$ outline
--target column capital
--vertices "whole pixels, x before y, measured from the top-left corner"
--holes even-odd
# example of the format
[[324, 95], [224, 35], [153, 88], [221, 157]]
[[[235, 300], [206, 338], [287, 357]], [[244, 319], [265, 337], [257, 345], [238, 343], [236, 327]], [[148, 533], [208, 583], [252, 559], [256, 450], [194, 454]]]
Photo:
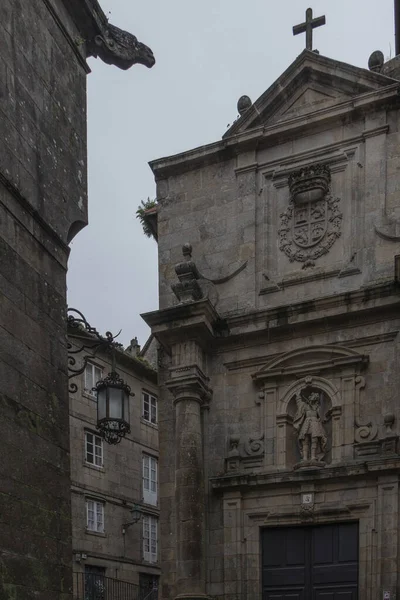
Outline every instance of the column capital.
[[219, 315], [209, 299], [204, 299], [194, 302], [186, 303], [140, 315], [150, 327], [153, 334], [169, 353], [173, 345], [190, 340], [195, 340], [197, 344], [207, 352], [209, 352], [216, 339], [220, 337], [224, 322]]
[[206, 404], [211, 400], [212, 394], [212, 390], [208, 387], [209, 379], [196, 364], [175, 367], [170, 370], [170, 377], [165, 385], [174, 396], [174, 403], [190, 399], [199, 402], [201, 405]]

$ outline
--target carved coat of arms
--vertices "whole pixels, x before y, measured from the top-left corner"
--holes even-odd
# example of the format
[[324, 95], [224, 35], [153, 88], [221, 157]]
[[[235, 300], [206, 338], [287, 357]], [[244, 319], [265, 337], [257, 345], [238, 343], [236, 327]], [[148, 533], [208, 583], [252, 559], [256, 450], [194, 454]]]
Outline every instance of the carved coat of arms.
[[332, 195], [330, 191], [330, 183], [331, 179], [329, 167], [322, 165], [316, 165], [311, 167], [307, 167], [291, 174], [289, 178], [289, 184], [291, 195], [290, 203], [285, 212], [281, 214], [281, 225], [278, 231], [279, 237], [279, 247], [288, 257], [291, 262], [296, 261], [304, 263], [303, 268], [314, 265], [314, 260], [327, 253], [341, 233], [342, 214], [339, 209], [340, 199]]

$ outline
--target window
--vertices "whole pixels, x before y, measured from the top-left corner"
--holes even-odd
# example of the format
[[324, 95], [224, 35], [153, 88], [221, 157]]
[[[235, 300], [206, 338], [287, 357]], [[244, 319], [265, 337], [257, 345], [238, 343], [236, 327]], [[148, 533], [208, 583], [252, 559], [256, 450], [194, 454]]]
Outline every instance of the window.
[[144, 515], [143, 520], [143, 552], [144, 560], [153, 563], [157, 563], [157, 529], [158, 523], [156, 518], [152, 516], [148, 515]]
[[99, 533], [104, 533], [104, 504], [101, 502], [93, 500], [86, 500], [87, 524], [87, 530]]
[[87, 463], [93, 465], [97, 467], [103, 467], [103, 441], [101, 437], [89, 432], [85, 432], [85, 459]]
[[143, 392], [142, 399], [143, 397], [143, 419], [148, 422], [153, 424], [157, 424], [157, 398], [146, 392]]
[[94, 397], [96, 396], [96, 392], [92, 389], [96, 384], [102, 377], [102, 368], [98, 367], [91, 363], [87, 363], [85, 370], [85, 382], [84, 387], [85, 391]]
[[149, 455], [143, 454], [142, 460], [143, 464], [143, 502], [153, 505], [157, 505], [157, 479], [158, 463], [157, 459]]

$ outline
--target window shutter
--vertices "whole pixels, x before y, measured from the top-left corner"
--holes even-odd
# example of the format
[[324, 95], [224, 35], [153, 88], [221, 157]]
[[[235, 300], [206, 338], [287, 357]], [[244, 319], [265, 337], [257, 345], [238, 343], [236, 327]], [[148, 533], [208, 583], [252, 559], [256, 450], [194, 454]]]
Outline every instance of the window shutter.
[[88, 363], [85, 368], [85, 389], [89, 391], [90, 391], [93, 386], [93, 365], [89, 363]]
[[148, 455], [143, 454], [143, 500], [146, 504], [150, 504], [156, 506], [158, 502], [158, 491], [157, 480], [158, 462], [156, 458]]
[[151, 561], [152, 563], [156, 563], [158, 558], [157, 553], [158, 555], [158, 544], [157, 519], [153, 517], [151, 517], [151, 529], [150, 536], [151, 534], [150, 545]]
[[150, 517], [145, 515], [143, 518], [143, 557], [145, 561], [150, 562], [151, 562], [150, 543]]

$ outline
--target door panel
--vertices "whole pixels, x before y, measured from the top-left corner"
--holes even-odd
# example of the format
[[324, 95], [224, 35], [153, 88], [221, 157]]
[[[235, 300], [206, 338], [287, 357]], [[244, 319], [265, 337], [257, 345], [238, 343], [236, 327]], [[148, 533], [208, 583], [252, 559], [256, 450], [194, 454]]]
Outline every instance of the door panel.
[[315, 600], [356, 600], [357, 596], [357, 590], [339, 590], [335, 591], [331, 590], [331, 591], [326, 590], [322, 591], [318, 590], [315, 590]]
[[276, 592], [270, 592], [266, 597], [265, 595], [266, 600], [306, 600], [303, 591], [292, 591], [290, 592], [284, 593], [280, 592], [274, 593]]
[[343, 523], [338, 524], [309, 527], [273, 528], [264, 530], [262, 534], [262, 574], [263, 600], [358, 600], [358, 523]]

